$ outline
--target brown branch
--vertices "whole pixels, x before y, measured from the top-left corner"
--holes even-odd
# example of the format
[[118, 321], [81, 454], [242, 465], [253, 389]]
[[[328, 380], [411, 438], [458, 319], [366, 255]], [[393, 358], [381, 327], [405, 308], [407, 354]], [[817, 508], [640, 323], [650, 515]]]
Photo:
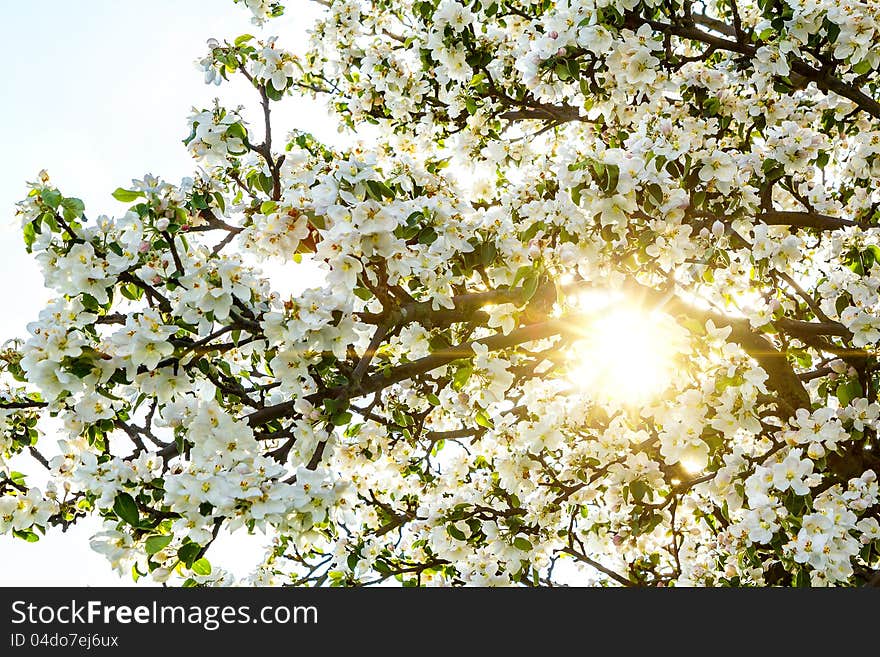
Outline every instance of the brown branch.
[[767, 211], [757, 216], [758, 220], [768, 225], [780, 225], [810, 228], [821, 230], [833, 230], [848, 227], [858, 226], [858, 222], [814, 212], [784, 211]]
[[30, 401], [2, 402], [0, 402], [0, 409], [18, 409], [41, 408], [48, 406], [47, 402], [28, 400]]
[[639, 585], [635, 582], [603, 566], [603, 565], [571, 547], [565, 547], [559, 551], [572, 556], [578, 560], [589, 565], [599, 571], [626, 587], [638, 587]]
[[[802, 60], [793, 57], [789, 61], [791, 71], [809, 81], [814, 81], [821, 91], [830, 91], [855, 103], [858, 107], [875, 118], [880, 118], [880, 103], [855, 87], [844, 82], [824, 70], [818, 70]], [[659, 32], [668, 34], [714, 46], [716, 49], [739, 53], [751, 59], [755, 57], [758, 48], [753, 45], [716, 36], [689, 25], [673, 24], [650, 20], [644, 22]]]

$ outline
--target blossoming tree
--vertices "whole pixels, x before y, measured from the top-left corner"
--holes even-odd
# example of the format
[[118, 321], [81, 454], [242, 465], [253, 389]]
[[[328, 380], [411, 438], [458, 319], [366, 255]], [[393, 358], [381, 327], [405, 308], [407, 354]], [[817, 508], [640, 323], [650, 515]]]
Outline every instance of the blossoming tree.
[[[194, 112], [186, 143], [198, 166], [179, 186], [150, 176], [113, 195], [131, 206], [121, 217], [87, 216], [83, 204], [41, 175], [20, 207], [25, 242], [57, 296], [29, 327], [30, 338], [1, 351], [0, 530], [25, 540], [96, 514], [106, 526], [91, 542], [120, 572], [188, 585], [228, 583], [233, 578], [209, 552], [221, 529], [267, 533], [272, 545], [250, 583], [355, 586], [397, 580], [405, 585], [857, 585], [877, 582], [880, 566], [877, 425], [880, 258], [880, 50], [880, 6], [873, 0], [668, 0], [331, 0], [304, 47], [246, 35], [211, 43], [202, 63], [208, 83], [239, 76], [251, 83], [263, 115], [217, 105]], [[378, 136], [349, 149], [333, 148], [300, 131], [273, 133], [272, 104], [301, 93], [325, 98], [346, 128]], [[300, 294], [281, 295], [260, 269], [267, 260], [283, 263], [282, 275], [303, 281], [309, 260], [322, 268]], [[8, 464], [16, 454], [48, 470], [50, 484], [41, 491]], [[245, 0], [258, 25], [285, 11], [270, 0]]]

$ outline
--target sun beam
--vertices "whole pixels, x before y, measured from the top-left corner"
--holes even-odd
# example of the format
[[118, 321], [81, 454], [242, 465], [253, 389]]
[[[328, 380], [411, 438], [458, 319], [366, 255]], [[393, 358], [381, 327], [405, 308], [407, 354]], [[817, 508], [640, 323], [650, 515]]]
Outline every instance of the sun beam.
[[[676, 357], [681, 351], [682, 333], [669, 316], [657, 311], [646, 311], [633, 304], [610, 302], [607, 307], [597, 313], [596, 318], [584, 326], [584, 339], [575, 346], [576, 363], [570, 375], [572, 382], [588, 391], [597, 398], [627, 405], [642, 404], [659, 395], [668, 387], [675, 375]], [[585, 305], [596, 307], [596, 299], [588, 299]]]

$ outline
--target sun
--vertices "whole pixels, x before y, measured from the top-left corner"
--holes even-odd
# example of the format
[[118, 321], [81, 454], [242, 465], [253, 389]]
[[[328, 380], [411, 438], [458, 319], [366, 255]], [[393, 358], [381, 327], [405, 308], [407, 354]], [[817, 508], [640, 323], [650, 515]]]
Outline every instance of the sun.
[[[682, 331], [667, 314], [657, 311], [646, 310], [632, 303], [613, 303], [601, 308], [597, 308], [582, 328], [583, 339], [576, 344], [574, 350], [574, 364], [570, 373], [570, 380], [599, 400], [616, 402], [628, 406], [643, 404], [660, 395], [669, 387], [676, 376], [677, 360], [682, 351]], [[595, 305], [592, 300], [588, 300], [587, 305]]]

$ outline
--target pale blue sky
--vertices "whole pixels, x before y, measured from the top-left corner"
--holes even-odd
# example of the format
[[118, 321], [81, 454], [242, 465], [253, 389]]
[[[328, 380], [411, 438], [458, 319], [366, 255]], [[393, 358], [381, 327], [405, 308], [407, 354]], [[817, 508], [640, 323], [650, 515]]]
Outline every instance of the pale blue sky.
[[[207, 106], [218, 94], [226, 105], [246, 104], [251, 121], [259, 125], [254, 92], [243, 85], [206, 86], [194, 60], [206, 53], [206, 39], [230, 37], [246, 32], [266, 36], [279, 33], [282, 45], [296, 51], [317, 8], [304, 0], [290, 2], [297, 10], [262, 31], [250, 23], [247, 9], [228, 0], [153, 0], [149, 3], [102, 0], [42, 0], [38, 2], [3, 2], [0, 8], [0, 56], [6, 63], [0, 109], [2, 156], [0, 160], [0, 294], [0, 341], [24, 333], [26, 323], [35, 318], [49, 293], [43, 289], [37, 268], [24, 252], [13, 205], [27, 193], [25, 183], [45, 167], [62, 193], [83, 198], [88, 216], [118, 214], [124, 207], [109, 196], [113, 190], [148, 172], [176, 182], [193, 171], [193, 164], [180, 140], [186, 135], [186, 118], [192, 106]], [[106, 585], [118, 583], [103, 558], [88, 549], [88, 537], [97, 527], [92, 523], [63, 535], [56, 533], [32, 545], [0, 535], [0, 585]], [[281, 132], [296, 126], [332, 139], [335, 125], [321, 108], [309, 102], [288, 100], [275, 113], [276, 125]], [[216, 545], [218, 558], [239, 552], [243, 542], [232, 540]], [[245, 571], [251, 560], [240, 559], [240, 568]]]

